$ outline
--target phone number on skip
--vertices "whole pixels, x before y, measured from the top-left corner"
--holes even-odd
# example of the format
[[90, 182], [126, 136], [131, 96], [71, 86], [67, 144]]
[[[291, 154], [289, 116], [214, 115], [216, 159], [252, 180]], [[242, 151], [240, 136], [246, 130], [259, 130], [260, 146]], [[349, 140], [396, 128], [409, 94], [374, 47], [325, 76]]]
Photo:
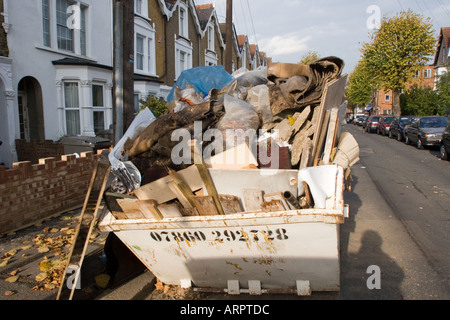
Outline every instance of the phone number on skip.
[[150, 232], [150, 235], [153, 240], [157, 242], [182, 242], [186, 241], [191, 242], [199, 241], [208, 242], [225, 242], [242, 241], [246, 242], [250, 240], [258, 242], [259, 241], [289, 240], [286, 229], [282, 228], [279, 228], [274, 230], [250, 230], [246, 231], [240, 230], [220, 230], [222, 231], [214, 230], [206, 233], [202, 231], [174, 231], [170, 232], [164, 231], [154, 231]]

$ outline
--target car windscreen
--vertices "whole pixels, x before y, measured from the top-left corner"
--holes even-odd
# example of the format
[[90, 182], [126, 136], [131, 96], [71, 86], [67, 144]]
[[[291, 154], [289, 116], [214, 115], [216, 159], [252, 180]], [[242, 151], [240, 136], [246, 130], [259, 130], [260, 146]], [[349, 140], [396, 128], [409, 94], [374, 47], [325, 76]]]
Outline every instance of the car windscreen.
[[384, 118], [384, 123], [392, 123], [393, 119], [394, 118]]
[[399, 122], [401, 123], [399, 124], [405, 125], [410, 124], [412, 119], [413, 118], [401, 118]]
[[446, 127], [447, 123], [448, 123], [448, 119], [439, 117], [434, 117], [432, 118], [425, 118], [420, 120], [420, 127], [427, 128], [433, 128]]

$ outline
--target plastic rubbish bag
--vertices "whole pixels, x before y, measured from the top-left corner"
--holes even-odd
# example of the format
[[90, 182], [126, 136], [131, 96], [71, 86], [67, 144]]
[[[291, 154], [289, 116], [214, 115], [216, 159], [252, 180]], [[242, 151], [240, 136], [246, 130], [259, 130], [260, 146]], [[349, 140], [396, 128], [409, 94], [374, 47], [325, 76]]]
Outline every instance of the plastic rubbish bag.
[[260, 125], [260, 120], [255, 107], [244, 101], [226, 94], [225, 93], [224, 98], [225, 115], [217, 124], [216, 128], [222, 132], [224, 139], [224, 145], [227, 150], [238, 145], [246, 139], [246, 137], [252, 139], [252, 138], [256, 139], [258, 129]]
[[115, 177], [119, 178], [127, 189], [128, 193], [141, 186], [141, 175], [138, 170], [128, 159], [128, 153], [124, 151], [124, 146], [129, 138], [133, 142], [141, 133], [145, 129], [153, 122], [157, 119], [147, 107], [138, 114], [129, 127], [125, 134], [115, 146], [108, 156], [111, 166], [111, 172]]
[[255, 107], [260, 117], [262, 125], [273, 121], [273, 117], [272, 112], [270, 107], [270, 103], [269, 90], [267, 85], [259, 85], [250, 89], [248, 92], [246, 101]]
[[203, 102], [204, 101], [202, 96], [198, 94], [195, 90], [191, 85], [187, 85], [185, 89], [183, 90], [178, 87], [178, 85], [175, 89], [174, 94], [175, 105], [174, 112], [176, 113], [181, 111], [187, 107], [190, 106], [199, 104]]
[[206, 97], [212, 89], [217, 89], [222, 90], [227, 84], [233, 80], [233, 78], [230, 74], [226, 72], [224, 66], [204, 66], [200, 67], [189, 69], [182, 72], [178, 78], [167, 99], [168, 103], [174, 100], [174, 91], [177, 85], [180, 89], [185, 89], [187, 85], [191, 85], [197, 93], [202, 94]]
[[265, 67], [259, 67], [260, 68], [240, 74], [236, 79], [239, 87], [240, 86], [247, 87], [247, 88], [252, 87], [263, 84], [267, 84], [268, 83], [267, 72], [267, 68]]

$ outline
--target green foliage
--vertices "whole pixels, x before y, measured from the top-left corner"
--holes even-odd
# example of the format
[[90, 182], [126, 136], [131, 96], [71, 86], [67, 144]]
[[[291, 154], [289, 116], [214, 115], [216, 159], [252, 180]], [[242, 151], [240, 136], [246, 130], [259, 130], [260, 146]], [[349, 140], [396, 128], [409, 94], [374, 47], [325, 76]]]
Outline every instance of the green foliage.
[[441, 109], [440, 111], [442, 114], [449, 110], [450, 110], [450, 73], [446, 73], [446, 74], [440, 76], [437, 85], [437, 92], [439, 96], [441, 105]]
[[351, 105], [357, 104], [364, 105], [371, 101], [372, 96], [371, 79], [371, 75], [367, 67], [365, 60], [360, 60], [354, 70], [349, 77], [348, 86], [346, 89], [346, 95]]
[[421, 88], [415, 85], [406, 93], [401, 96], [401, 105], [402, 115], [430, 116], [431, 115], [443, 115], [440, 105], [440, 98], [436, 91], [429, 87]]
[[163, 98], [159, 98], [159, 99], [153, 96], [148, 96], [146, 100], [139, 100], [140, 104], [141, 104], [140, 108], [138, 112], [146, 108], [149, 108], [156, 118], [160, 117], [162, 115], [167, 112], [168, 108], [168, 104], [167, 103]]
[[319, 53], [315, 51], [310, 50], [305, 54], [303, 55], [300, 62], [298, 63], [303, 64], [305, 64], [306, 65], [310, 63], [319, 59], [320, 59], [320, 57]]
[[[392, 18], [385, 17], [382, 22], [380, 29], [372, 35], [371, 41], [363, 44], [362, 52], [363, 56], [366, 61], [370, 72], [373, 76], [373, 86], [378, 85], [387, 90], [394, 90], [394, 95], [398, 95], [401, 90], [406, 89], [407, 84], [418, 70], [428, 62], [430, 56], [434, 53], [436, 41], [432, 24], [430, 18], [426, 18], [410, 10], [400, 13]], [[399, 99], [394, 98], [394, 114], [400, 114], [400, 106], [397, 102]]]

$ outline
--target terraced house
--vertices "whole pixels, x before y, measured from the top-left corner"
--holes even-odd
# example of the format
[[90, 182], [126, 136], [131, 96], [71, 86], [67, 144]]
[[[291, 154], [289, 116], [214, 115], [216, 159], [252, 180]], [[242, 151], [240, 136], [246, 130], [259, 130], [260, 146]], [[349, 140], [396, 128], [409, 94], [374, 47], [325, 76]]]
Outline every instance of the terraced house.
[[[31, 146], [41, 158], [53, 153], [59, 153], [60, 147], [54, 142], [67, 135], [95, 136], [99, 131], [110, 128], [113, 122], [113, 0], [0, 0], [2, 25], [0, 29], [0, 139], [0, 162], [8, 166], [19, 160], [29, 160], [22, 148]], [[183, 70], [200, 66], [224, 65], [225, 42], [224, 25], [219, 22], [213, 5], [196, 6], [194, 0], [134, 0], [134, 86], [135, 110], [139, 105], [139, 101], [150, 95], [165, 98]], [[265, 55], [249, 43], [246, 36], [233, 33], [233, 71], [244, 66], [250, 70], [267, 64]]]

